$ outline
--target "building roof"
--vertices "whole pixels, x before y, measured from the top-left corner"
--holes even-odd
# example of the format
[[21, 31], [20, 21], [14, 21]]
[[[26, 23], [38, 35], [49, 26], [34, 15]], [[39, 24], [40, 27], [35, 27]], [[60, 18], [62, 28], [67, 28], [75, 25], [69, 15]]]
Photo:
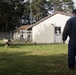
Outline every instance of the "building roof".
[[67, 13], [61, 12], [57, 12], [53, 13], [52, 15], [50, 15], [39, 21], [32, 25], [34, 26], [40, 23], [53, 16], [56, 14], [60, 14], [68, 16], [70, 16], [71, 18], [72, 14], [71, 13]]
[[31, 30], [31, 27], [34, 25], [25, 25], [21, 26], [14, 31], [25, 30]]
[[15, 31], [22, 30], [28, 30], [33, 29], [31, 28], [38, 24], [40, 23], [53, 16], [56, 14], [60, 14], [68, 16], [72, 16], [72, 14], [70, 13], [58, 12], [53, 13], [55, 14], [50, 15], [39, 21], [34, 24], [30, 25], [24, 25], [16, 29]]

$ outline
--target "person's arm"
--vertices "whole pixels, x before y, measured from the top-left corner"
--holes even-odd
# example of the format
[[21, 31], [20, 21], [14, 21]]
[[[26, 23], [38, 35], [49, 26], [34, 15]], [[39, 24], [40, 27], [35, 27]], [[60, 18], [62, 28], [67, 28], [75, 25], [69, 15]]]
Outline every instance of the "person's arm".
[[63, 31], [62, 38], [64, 44], [65, 42], [65, 40], [67, 39], [67, 35], [68, 37], [70, 33], [72, 28], [72, 22], [70, 18], [66, 23]]

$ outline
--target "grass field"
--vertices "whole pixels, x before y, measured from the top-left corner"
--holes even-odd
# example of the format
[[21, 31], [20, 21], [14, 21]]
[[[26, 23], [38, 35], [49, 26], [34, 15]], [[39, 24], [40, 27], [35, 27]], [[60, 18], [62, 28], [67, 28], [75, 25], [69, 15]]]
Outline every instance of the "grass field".
[[31, 44], [12, 44], [10, 47], [6, 48], [5, 49], [4, 45], [0, 45], [0, 75], [76, 75], [76, 70], [73, 71], [69, 71], [67, 67], [66, 68], [67, 64], [67, 45], [65, 44], [45, 44], [41, 45], [43, 44], [38, 45], [36, 44], [37, 45]]

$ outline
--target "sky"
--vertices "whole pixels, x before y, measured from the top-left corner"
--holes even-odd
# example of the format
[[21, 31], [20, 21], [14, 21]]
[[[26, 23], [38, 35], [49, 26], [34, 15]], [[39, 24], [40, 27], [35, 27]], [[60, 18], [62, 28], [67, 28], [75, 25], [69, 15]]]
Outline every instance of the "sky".
[[73, 1], [75, 4], [74, 5], [76, 9], [76, 0], [73, 0]]

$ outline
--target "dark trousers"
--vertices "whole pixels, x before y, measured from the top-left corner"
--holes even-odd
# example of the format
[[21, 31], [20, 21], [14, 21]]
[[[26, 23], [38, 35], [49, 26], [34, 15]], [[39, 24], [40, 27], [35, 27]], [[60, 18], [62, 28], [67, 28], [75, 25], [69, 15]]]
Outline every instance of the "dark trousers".
[[69, 40], [68, 49], [68, 68], [74, 68], [75, 66], [75, 62], [76, 50], [76, 39], [71, 39]]

